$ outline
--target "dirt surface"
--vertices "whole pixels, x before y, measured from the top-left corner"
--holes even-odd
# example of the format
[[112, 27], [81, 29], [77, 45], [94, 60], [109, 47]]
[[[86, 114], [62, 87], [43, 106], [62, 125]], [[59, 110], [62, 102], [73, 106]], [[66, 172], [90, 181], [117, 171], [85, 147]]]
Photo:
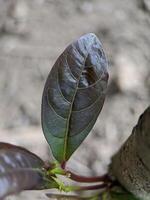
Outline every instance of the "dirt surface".
[[[118, 0], [62, 0], [0, 0], [0, 120], [0, 133], [1, 141], [11, 142], [15, 144], [23, 146], [39, 154], [42, 158], [47, 159], [52, 158], [41, 130], [40, 117], [41, 98], [44, 85], [47, 76], [52, 66], [59, 55], [69, 43], [86, 33], [91, 32], [95, 33], [101, 41], [108, 58], [110, 78], [109, 82], [108, 93], [104, 107], [91, 133], [69, 161], [68, 166], [74, 171], [82, 174], [95, 175], [104, 173], [107, 169], [111, 157], [129, 135], [139, 116], [150, 103], [150, 8], [149, 0], [126, 0], [122, 1]], [[25, 192], [20, 195], [8, 198], [9, 200], [30, 199], [47, 199], [43, 193], [35, 192]]]

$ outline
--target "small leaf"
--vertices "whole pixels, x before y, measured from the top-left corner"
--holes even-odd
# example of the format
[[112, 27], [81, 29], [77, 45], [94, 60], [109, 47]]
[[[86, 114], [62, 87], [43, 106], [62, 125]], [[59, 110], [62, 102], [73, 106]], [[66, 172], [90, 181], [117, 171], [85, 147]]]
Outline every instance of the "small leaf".
[[132, 194], [127, 191], [123, 188], [121, 187], [123, 186], [119, 186], [117, 187], [113, 187], [112, 189], [104, 191], [102, 195], [102, 200], [140, 200], [138, 199]]
[[7, 195], [16, 193], [22, 190], [31, 189], [39, 189], [43, 187], [44, 185], [43, 175], [41, 170], [44, 164], [44, 162], [37, 156], [24, 148], [9, 144], [0, 142], [0, 199], [2, 199]]
[[73, 43], [67, 47], [57, 60], [52, 69], [47, 79], [44, 90], [43, 94], [42, 103], [42, 121], [43, 131], [46, 138], [51, 147], [54, 157], [61, 163], [69, 159], [72, 154], [78, 147], [82, 142], [88, 134], [92, 128], [102, 108], [104, 102], [107, 85], [108, 78], [107, 65], [107, 61], [101, 44], [97, 37], [91, 33], [83, 36]]
[[123, 193], [111, 192], [111, 196], [110, 194], [112, 200], [140, 200], [135, 197], [130, 193]]

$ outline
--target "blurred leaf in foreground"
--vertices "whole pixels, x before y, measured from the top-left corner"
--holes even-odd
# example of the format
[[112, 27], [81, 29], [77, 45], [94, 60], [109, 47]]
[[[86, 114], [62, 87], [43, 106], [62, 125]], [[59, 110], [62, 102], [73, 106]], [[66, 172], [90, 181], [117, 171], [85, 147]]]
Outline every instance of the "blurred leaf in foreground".
[[[45, 178], [43, 171], [44, 162], [37, 156], [24, 148], [13, 145], [6, 143], [2, 143], [1, 141], [0, 146], [0, 200], [7, 196], [8, 195], [17, 193], [23, 190], [36, 189], [41, 189], [46, 188], [47, 181]], [[50, 179], [48, 180], [49, 184], [51, 181], [51, 186], [53, 185], [53, 181]]]

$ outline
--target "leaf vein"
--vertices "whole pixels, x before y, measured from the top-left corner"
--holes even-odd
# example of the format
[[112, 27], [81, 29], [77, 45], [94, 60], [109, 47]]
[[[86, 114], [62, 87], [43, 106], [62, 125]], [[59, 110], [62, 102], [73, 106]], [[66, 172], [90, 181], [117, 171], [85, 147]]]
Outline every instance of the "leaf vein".
[[[56, 115], [64, 120], [67, 120], [67, 118], [65, 118], [58, 114], [53, 107], [48, 99], [48, 95], [47, 93], [47, 98], [48, 104], [52, 110], [53, 110]], [[49, 90], [49, 89], [48, 88], [48, 90]]]
[[83, 88], [79, 87], [78, 86], [78, 90], [81, 90], [90, 88], [94, 86], [100, 81], [102, 80], [102, 76], [104, 75], [104, 69], [103, 72], [100, 79], [99, 79], [94, 83], [87, 87], [81, 87]]
[[78, 80], [74, 75], [72, 72], [67, 60], [65, 56], [66, 65], [70, 72], [70, 73], [75, 80], [78, 81]]
[[102, 93], [92, 104], [87, 107], [80, 110], [74, 111], [71, 112], [76, 113], [84, 111], [90, 108], [96, 104], [99, 99], [100, 101], [101, 96], [102, 98]]
[[68, 103], [71, 104], [71, 102], [67, 100], [65, 96], [64, 96], [60, 87], [60, 85], [58, 75], [58, 70], [57, 73], [57, 79], [56, 77], [57, 80], [58, 88], [60, 92], [61, 97]]

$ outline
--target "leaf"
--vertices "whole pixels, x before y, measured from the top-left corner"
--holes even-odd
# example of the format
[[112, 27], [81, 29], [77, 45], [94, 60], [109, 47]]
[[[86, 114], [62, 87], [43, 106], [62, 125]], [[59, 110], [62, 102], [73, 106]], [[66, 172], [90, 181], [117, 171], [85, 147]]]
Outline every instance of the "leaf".
[[140, 200], [135, 197], [130, 193], [120, 193], [112, 192], [111, 195], [111, 199], [114, 200]]
[[[5, 170], [6, 168], [7, 164], [3, 161], [7, 161], [7, 159], [9, 159], [8, 164], [9, 164], [8, 167], [14, 168], [13, 162], [11, 166], [11, 161], [14, 162], [16, 162], [17, 165], [15, 167], [16, 170], [16, 167], [21, 168], [28, 167], [28, 168], [32, 167], [33, 168], [41, 167], [45, 164], [44, 163], [41, 158], [38, 157], [38, 156], [24, 148], [19, 146], [13, 145], [8, 143], [0, 142], [0, 161], [2, 158], [2, 161], [0, 163], [2, 167], [2, 164], [5, 164]], [[0, 172], [1, 173], [2, 173], [1, 169]]]
[[140, 200], [138, 199], [129, 192], [123, 188], [121, 187], [123, 186], [119, 186], [117, 187], [113, 187], [112, 189], [104, 191], [102, 195], [102, 200]]
[[42, 172], [41, 170], [44, 164], [44, 162], [37, 156], [24, 148], [9, 144], [0, 142], [0, 199], [2, 199], [7, 195], [16, 193], [22, 190], [31, 189], [39, 189], [43, 187], [44, 186], [44, 182]]
[[67, 47], [57, 60], [52, 69], [47, 79], [44, 90], [42, 100], [42, 125], [44, 134], [48, 142], [51, 147], [54, 157], [61, 163], [69, 159], [72, 154], [78, 147], [82, 142], [88, 134], [92, 128], [102, 108], [104, 102], [107, 85], [108, 78], [107, 65], [107, 61], [101, 44], [97, 37], [94, 34], [90, 33], [83, 36], [73, 43]]

